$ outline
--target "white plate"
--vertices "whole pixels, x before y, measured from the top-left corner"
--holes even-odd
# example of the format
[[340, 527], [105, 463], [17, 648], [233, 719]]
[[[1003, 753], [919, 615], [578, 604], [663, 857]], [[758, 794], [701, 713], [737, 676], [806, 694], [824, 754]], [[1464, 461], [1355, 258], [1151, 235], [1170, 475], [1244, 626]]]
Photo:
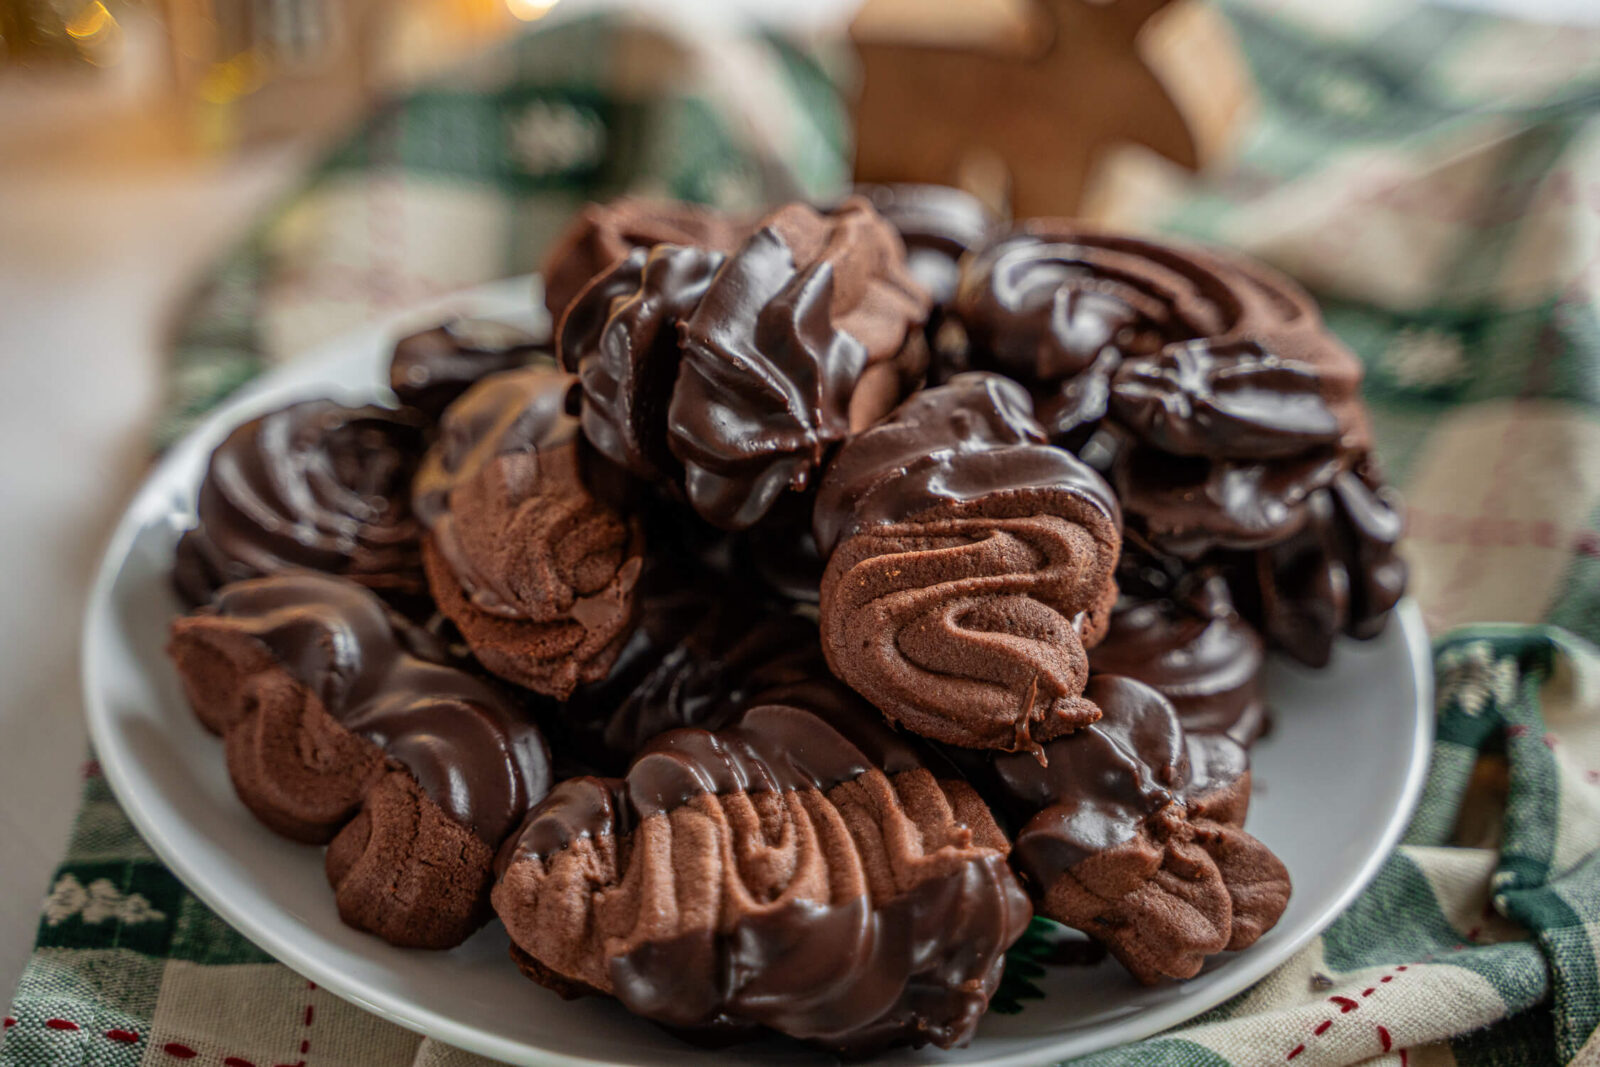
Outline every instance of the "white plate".
[[[85, 628], [84, 682], [90, 729], [104, 771], [131, 818], [160, 857], [194, 893], [252, 941], [311, 980], [379, 1015], [462, 1048], [520, 1064], [628, 1063], [815, 1062], [818, 1055], [776, 1040], [715, 1055], [679, 1042], [608, 1001], [565, 1002], [521, 977], [506, 956], [507, 938], [495, 925], [447, 954], [397, 949], [341, 925], [323, 873], [321, 851], [280, 839], [254, 820], [233, 795], [219, 744], [188, 711], [163, 650], [169, 621], [180, 608], [167, 583], [176, 538], [191, 520], [196, 489], [211, 448], [242, 418], [302, 397], [329, 394], [360, 401], [376, 395], [394, 336], [452, 313], [501, 314], [529, 309], [534, 282], [514, 278], [357, 331], [256, 383], [219, 410], [160, 463], [136, 496], [113, 537], [94, 585]], [[1218, 957], [1191, 981], [1141, 988], [1116, 964], [1054, 968], [1040, 983], [1047, 995], [1013, 1016], [989, 1013], [969, 1049], [892, 1053], [878, 1063], [1040, 1064], [1152, 1035], [1210, 1008], [1262, 978], [1329, 924], [1373, 876], [1410, 817], [1428, 764], [1432, 725], [1431, 655], [1418, 610], [1407, 600], [1378, 640], [1342, 643], [1330, 668], [1315, 673], [1278, 659], [1269, 664], [1267, 687], [1276, 715], [1276, 729], [1254, 752], [1255, 791], [1248, 828], [1282, 856], [1294, 880], [1294, 894], [1279, 925], [1246, 952]]]

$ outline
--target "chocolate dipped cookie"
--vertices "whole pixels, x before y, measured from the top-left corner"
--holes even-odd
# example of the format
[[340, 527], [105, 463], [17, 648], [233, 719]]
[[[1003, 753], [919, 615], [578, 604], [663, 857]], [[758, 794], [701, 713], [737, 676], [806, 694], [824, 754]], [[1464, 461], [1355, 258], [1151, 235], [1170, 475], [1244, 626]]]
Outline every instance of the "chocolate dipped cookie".
[[575, 296], [597, 276], [637, 248], [649, 248], [659, 244], [689, 245], [726, 252], [735, 247], [749, 229], [710, 209], [689, 203], [623, 196], [605, 203], [591, 203], [581, 209], [547, 251], [541, 268], [545, 304], [552, 323], [559, 323]]
[[1011, 862], [1027, 883], [1040, 913], [1099, 940], [1143, 983], [1194, 976], [1211, 954], [1248, 947], [1279, 920], [1290, 895], [1290, 878], [1279, 858], [1242, 828], [1250, 795], [1249, 761], [1243, 748], [1225, 735], [1186, 732], [1171, 704], [1157, 690], [1127, 677], [1095, 675], [1084, 694], [1103, 711], [1097, 723], [1045, 745], [1047, 764], [1023, 755], [996, 755], [992, 799], [1017, 825]]
[[1099, 712], [1081, 696], [1089, 672], [1086, 650], [1103, 635], [1116, 594], [1114, 571], [1121, 542], [1119, 508], [1106, 482], [1073, 455], [1046, 442], [1025, 389], [995, 374], [968, 373], [914, 395], [885, 419], [841, 448], [822, 478], [813, 520], [815, 539], [828, 561], [821, 588], [820, 620], [823, 645], [830, 668], [893, 720], [926, 737], [958, 746], [1038, 753], [1041, 742], [1093, 722]]
[[530, 978], [566, 994], [601, 993], [616, 996], [628, 1009], [679, 1031], [723, 1041], [766, 1028], [854, 1056], [895, 1044], [954, 1046], [968, 1041], [1000, 979], [1006, 949], [1023, 933], [1032, 911], [1005, 859], [1007, 843], [976, 793], [963, 781], [936, 777], [921, 755], [837, 683], [820, 679], [771, 692], [721, 730], [676, 730], [650, 741], [622, 778], [575, 778], [559, 784], [501, 852], [493, 902], [514, 943], [513, 954]]
[[413, 484], [413, 508], [426, 530], [422, 552], [429, 585], [440, 611], [457, 626], [478, 660], [493, 673], [540, 693], [564, 699], [578, 684], [604, 679], [632, 628], [634, 587], [642, 567], [643, 537], [639, 521], [596, 495], [595, 482], [611, 476], [602, 459], [586, 452], [576, 419], [568, 410], [577, 390], [576, 378], [546, 366], [493, 374], [477, 383], [443, 413], [437, 439], [419, 468]]
[[648, 741], [668, 730], [687, 727], [715, 730], [729, 722], [754, 694], [791, 682], [827, 675], [815, 624], [760, 590], [709, 574], [697, 573], [680, 561], [656, 559], [642, 577], [636, 595], [639, 620], [607, 678], [579, 687], [563, 705], [561, 719], [575, 750], [593, 767], [608, 773], [621, 773]]
[[549, 333], [536, 334], [511, 323], [489, 318], [456, 318], [430, 329], [407, 336], [396, 344], [389, 368], [389, 385], [401, 403], [436, 421], [446, 407], [479, 380], [487, 375], [552, 360], [553, 354]]
[[420, 529], [411, 512], [408, 484], [423, 451], [423, 423], [415, 413], [376, 406], [348, 407], [329, 400], [306, 400], [247, 421], [233, 430], [213, 452], [197, 497], [197, 524], [178, 541], [173, 582], [189, 605], [205, 604], [218, 587], [236, 581], [300, 568], [341, 575], [373, 588], [403, 594], [420, 592], [424, 586], [420, 557]]
[[327, 844], [326, 869], [344, 922], [405, 947], [448, 948], [460, 942], [489, 918], [488, 897], [494, 851], [549, 786], [549, 757], [542, 735], [515, 703], [493, 685], [446, 662], [446, 655], [429, 636], [391, 611], [372, 592], [343, 579], [301, 571], [224, 586], [209, 605], [173, 622], [169, 651], [196, 715], [224, 740], [228, 769], [240, 799], [263, 823], [292, 840]]
[[662, 244], [625, 255], [574, 298], [558, 331], [559, 359], [583, 380], [583, 429], [596, 448], [620, 465], [682, 497], [708, 523], [723, 530], [747, 530], [767, 516], [787, 493], [807, 490], [830, 449], [890, 410], [925, 370], [927, 349], [921, 333], [930, 298], [908, 273], [899, 235], [861, 198], [851, 198], [827, 213], [794, 203], [769, 214], [738, 247], [726, 255], [711, 246]]
[[1263, 639], [1236, 611], [1224, 577], [1213, 571], [1196, 573], [1168, 595], [1141, 596], [1129, 589], [1138, 583], [1125, 581], [1104, 639], [1088, 653], [1091, 673], [1128, 676], [1157, 690], [1171, 702], [1184, 729], [1191, 733], [1223, 733], [1247, 748], [1266, 730], [1269, 721], [1261, 675], [1265, 660]]

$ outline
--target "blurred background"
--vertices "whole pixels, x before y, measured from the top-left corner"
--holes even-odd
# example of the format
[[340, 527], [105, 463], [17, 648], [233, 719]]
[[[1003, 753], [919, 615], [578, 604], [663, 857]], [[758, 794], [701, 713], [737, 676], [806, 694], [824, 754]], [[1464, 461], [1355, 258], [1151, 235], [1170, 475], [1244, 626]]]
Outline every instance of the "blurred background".
[[[1233, 204], [1267, 179], [1247, 165], [1264, 107], [1257, 82], [1263, 54], [1293, 68], [1287, 23], [1347, 45], [1379, 19], [1387, 0], [1233, 3], [1225, 11], [1199, 0], [419, 0], [0, 0], [0, 373], [7, 405], [0, 428], [0, 818], [0, 989], [12, 986], [33, 938], [38, 896], [65, 840], [85, 745], [76, 684], [77, 626], [95, 555], [156, 445], [257, 370], [367, 316], [533, 265], [544, 242], [582, 199], [638, 188], [741, 207], [791, 195], [834, 195], [854, 177], [954, 181], [1019, 214], [1075, 213], [1140, 229], [1220, 174]], [[1431, 148], [1421, 203], [1464, 187], [1459, 161], [1483, 160], [1511, 134], [1462, 139], [1463, 120], [1530, 97], [1530, 72], [1555, 71], [1553, 92], [1596, 39], [1563, 29], [1600, 23], [1596, 0], [1449, 0], [1524, 23], [1517, 36], [1473, 43], [1468, 86], [1435, 123], [1458, 141]], [[1323, 255], [1338, 242], [1294, 242], [1299, 208], [1230, 235], [1334, 296], [1361, 297], [1362, 257]], [[1390, 107], [1382, 63], [1358, 78], [1329, 63], [1286, 83], [1350, 125]], [[1395, 352], [1394, 383], [1438, 392], [1464, 356], [1446, 335], [1422, 330]], [[1368, 152], [1325, 181], [1317, 197], [1330, 205], [1401, 157]], [[1361, 247], [1378, 261], [1448, 260], [1449, 247], [1396, 240]], [[1425, 63], [1427, 40], [1389, 63]], [[1395, 123], [1434, 121], [1395, 106]], [[1600, 188], [1575, 187], [1570, 196], [1600, 202]]]

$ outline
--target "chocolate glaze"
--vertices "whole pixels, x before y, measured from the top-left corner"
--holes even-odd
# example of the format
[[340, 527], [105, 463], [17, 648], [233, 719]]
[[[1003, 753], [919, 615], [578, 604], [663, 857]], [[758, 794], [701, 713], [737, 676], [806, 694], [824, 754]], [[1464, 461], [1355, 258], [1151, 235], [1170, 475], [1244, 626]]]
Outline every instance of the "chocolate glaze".
[[812, 523], [819, 548], [829, 557], [820, 596], [821, 631], [830, 667], [893, 720], [926, 737], [961, 746], [1038, 752], [1037, 741], [1091, 721], [1098, 712], [1079, 697], [1089, 669], [1082, 645], [1094, 640], [1115, 595], [1112, 574], [1121, 540], [1117, 502], [1099, 476], [1070, 453], [1045, 443], [1023, 388], [995, 374], [969, 373], [913, 395], [887, 419], [848, 442], [830, 464], [819, 490]]
[[700, 303], [725, 256], [709, 249], [664, 244], [635, 249], [583, 288], [568, 306], [557, 335], [560, 365], [580, 376], [583, 387], [582, 425], [589, 442], [607, 458], [647, 481], [673, 483], [681, 479], [683, 469], [668, 447], [668, 407], [679, 370], [679, 326]]
[[1307, 502], [1336, 479], [1353, 458], [1330, 448], [1314, 449], [1300, 455], [1271, 462], [1234, 461], [1178, 456], [1135, 444], [1117, 453], [1108, 475], [1123, 504], [1129, 523], [1162, 552], [1192, 561], [1218, 549], [1248, 550], [1272, 545], [1293, 536], [1310, 520]]
[[1154, 688], [1172, 703], [1184, 729], [1192, 733], [1224, 733], [1246, 747], [1260, 736], [1268, 722], [1260, 675], [1265, 660], [1261, 637], [1236, 614], [1223, 577], [1213, 573], [1182, 599], [1122, 597], [1113, 613], [1107, 635], [1088, 654], [1092, 673], [1128, 676]]
[[853, 191], [862, 196], [898, 231], [906, 247], [907, 266], [913, 278], [932, 295], [935, 305], [945, 305], [955, 294], [960, 275], [959, 262], [966, 253], [985, 244], [1001, 222], [979, 199], [959, 189], [939, 185], [910, 183], [858, 184]]
[[[786, 490], [805, 490], [830, 447], [893, 408], [906, 384], [921, 372], [927, 354], [919, 330], [928, 313], [928, 297], [906, 271], [903, 246], [894, 231], [864, 200], [853, 198], [826, 216], [800, 203], [775, 211], [724, 264], [682, 330], [682, 358], [668, 413], [669, 444], [684, 467], [684, 488], [689, 501], [706, 520], [724, 529], [745, 529], [760, 519]], [[916, 367], [908, 365], [908, 338], [915, 334]]]
[[183, 536], [178, 545], [173, 579], [183, 597], [191, 604], [204, 603], [218, 587], [233, 581], [301, 568], [340, 574], [375, 588], [412, 591], [422, 588], [418, 528], [409, 506], [408, 485], [423, 446], [422, 422], [413, 414], [375, 406], [349, 408], [327, 400], [307, 400], [248, 421], [233, 430], [212, 455], [198, 495], [198, 525]]
[[[1111, 409], [1162, 439], [1215, 456], [1259, 458], [1288, 446], [1284, 436], [1304, 415], [1318, 434], [1337, 426], [1346, 447], [1364, 446], [1367, 431], [1359, 400], [1360, 362], [1323, 328], [1314, 301], [1290, 281], [1264, 267], [1225, 253], [1090, 231], [1061, 220], [1035, 220], [967, 262], [952, 312], [969, 339], [971, 366], [1000, 369], [1039, 392], [1041, 418], [1057, 438], [1077, 438]], [[1241, 361], [1255, 369], [1244, 391], [1232, 377]], [[1287, 391], [1289, 411], [1278, 410], [1278, 395]], [[1178, 347], [1188, 349], [1187, 367], [1179, 366]], [[1159, 384], [1160, 403], [1152, 403], [1151, 384]], [[1321, 396], [1321, 409], [1310, 401], [1308, 391]]]
[[499, 690], [476, 676], [447, 664], [445, 653], [430, 636], [392, 613], [372, 594], [351, 582], [309, 573], [288, 573], [229, 585], [201, 612], [225, 621], [264, 644], [277, 662], [318, 698], [327, 712], [346, 728], [373, 741], [408, 770], [446, 815], [496, 846], [550, 787], [549, 757], [542, 735]]
[[[713, 1036], [743, 1038], [755, 1023], [855, 1056], [897, 1043], [951, 1045], [968, 1041], [1000, 977], [1004, 949], [1022, 933], [1031, 912], [1000, 852], [975, 847], [909, 888], [878, 900], [862, 892], [823, 902], [798, 898], [748, 911], [723, 932], [700, 931], [644, 941], [607, 961], [613, 992], [630, 1010], [672, 1027]], [[828, 790], [871, 774], [894, 776], [923, 770], [922, 756], [837, 683], [821, 678], [793, 684], [716, 733], [687, 728], [662, 735], [646, 746], [623, 779], [580, 778], [561, 783], [500, 852], [500, 872], [527, 861], [543, 862], [582, 839], [630, 836], [644, 821], [675, 810], [699, 796]]]
[[1075, 864], [1132, 838], [1142, 822], [1170, 804], [1179, 804], [1227, 786], [1249, 770], [1243, 747], [1220, 735], [1186, 735], [1172, 706], [1158, 691], [1132, 679], [1100, 674], [1091, 679], [1084, 694], [1104, 712], [1098, 722], [1046, 744], [1047, 765], [1022, 754], [996, 755], [994, 765], [1001, 805], [1022, 824], [1014, 839], [1013, 864], [1038, 887], [1047, 887]]
[[397, 343], [390, 365], [389, 382], [401, 403], [437, 419], [444, 409], [478, 380], [491, 374], [551, 359], [549, 332], [539, 335], [500, 320], [477, 318], [457, 318], [431, 329], [405, 337]]
[[756, 591], [708, 576], [686, 574], [679, 564], [657, 562], [641, 579], [637, 595], [639, 616], [636, 628], [606, 680], [578, 688], [564, 706], [563, 717], [576, 745], [596, 768], [622, 770], [651, 738], [674, 728], [691, 727], [714, 730], [726, 724], [759, 692], [826, 671], [814, 623], [766, 601]]
[[826, 556], [845, 538], [872, 526], [911, 520], [942, 505], [971, 503], [987, 497], [1050, 488], [1078, 496], [1112, 523], [1120, 525], [1118, 502], [1102, 478], [1069, 452], [1047, 445], [1026, 392], [1013, 382], [993, 374], [971, 373], [958, 376], [943, 386], [915, 393], [887, 419], [840, 451], [825, 473], [813, 514], [813, 530], [819, 550]]
[[725, 252], [732, 251], [749, 229], [704, 207], [685, 203], [624, 197], [602, 204], [589, 204], [583, 208], [548, 250], [542, 268], [545, 303], [552, 321], [558, 323], [573, 298], [595, 277], [635, 249], [665, 243], [700, 247]]
[[1395, 551], [1405, 523], [1398, 494], [1384, 485], [1370, 461], [1363, 461], [1354, 469], [1341, 472], [1308, 500], [1306, 524], [1293, 536], [1234, 563], [1230, 571], [1236, 595], [1246, 615], [1256, 621], [1270, 642], [1310, 666], [1325, 666], [1331, 656], [1333, 639], [1341, 632], [1363, 640], [1380, 634], [1393, 607], [1406, 591], [1407, 564]]
[[[542, 603], [529, 589], [513, 588], [506, 569], [492, 566], [487, 554], [470, 550], [454, 498], [457, 491], [479, 479], [497, 477], [511, 506], [543, 496], [588, 499], [579, 447], [578, 420], [568, 413], [578, 379], [550, 368], [534, 367], [489, 376], [449, 408], [441, 421], [439, 438], [420, 466], [413, 483], [414, 509], [476, 609], [499, 617], [542, 620], [553, 617], [570, 605]], [[593, 568], [604, 578], [617, 569], [627, 536], [626, 527], [619, 522], [617, 536], [598, 548]]]

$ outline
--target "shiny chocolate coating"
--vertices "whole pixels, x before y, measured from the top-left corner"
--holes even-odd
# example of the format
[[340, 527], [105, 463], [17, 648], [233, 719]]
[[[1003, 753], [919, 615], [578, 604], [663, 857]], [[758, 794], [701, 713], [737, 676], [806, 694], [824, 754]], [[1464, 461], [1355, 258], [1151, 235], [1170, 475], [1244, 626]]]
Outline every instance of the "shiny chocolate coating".
[[856, 184], [855, 193], [866, 198], [900, 235], [906, 246], [908, 270], [939, 306], [953, 298], [959, 279], [961, 258], [971, 250], [985, 245], [1000, 224], [1000, 220], [981, 200], [962, 190], [948, 186], [910, 183]]
[[1086, 229], [1062, 220], [1034, 220], [967, 262], [951, 313], [966, 331], [971, 366], [999, 369], [1036, 390], [1042, 420], [1057, 439], [1077, 437], [1111, 411], [1160, 446], [1189, 454], [1254, 459], [1283, 453], [1286, 432], [1333, 433], [1345, 447], [1364, 447], [1368, 430], [1359, 399], [1360, 361], [1324, 328], [1313, 300], [1291, 281], [1265, 267], [1217, 250], [1171, 245]]
[[389, 371], [390, 385], [401, 403], [436, 420], [446, 407], [477, 381], [490, 374], [522, 367], [552, 357], [549, 333], [535, 334], [507, 322], [482, 318], [456, 318], [431, 329], [404, 337], [396, 345]]
[[683, 566], [659, 560], [641, 579], [637, 594], [638, 623], [607, 679], [578, 688], [563, 706], [563, 719], [581, 753], [597, 768], [622, 770], [649, 740], [671, 729], [690, 727], [714, 730], [726, 724], [761, 691], [826, 672], [814, 622], [766, 601], [756, 590], [707, 575], [685, 575]]
[[[622, 779], [578, 778], [560, 784], [501, 852], [495, 903], [519, 947], [560, 954], [564, 942], [536, 923], [519, 891], [557, 892], [567, 884], [561, 861], [566, 850], [585, 849], [607, 873], [581, 891], [590, 908], [603, 909], [609, 893], [644, 894], [626, 913], [653, 914], [654, 894], [671, 893], [681, 902], [672, 921], [644, 923], [606, 938], [599, 980], [632, 1011], [673, 1027], [728, 1037], [750, 1036], [751, 1025], [765, 1026], [846, 1054], [863, 1054], [895, 1043], [954, 1045], [968, 1040], [999, 979], [1005, 949], [1022, 933], [1032, 912], [1003, 858], [1003, 839], [962, 782], [945, 787], [931, 779], [918, 751], [885, 727], [871, 710], [819, 679], [834, 699], [812, 701], [792, 688], [782, 702], [757, 704], [720, 731], [676, 730], [649, 743]], [[627, 837], [628, 863], [660, 864], [657, 877], [695, 878], [700, 888], [663, 886], [627, 875], [607, 857], [621, 854], [611, 840]], [[928, 804], [950, 813], [953, 802], [973, 827], [933, 821]], [[702, 922], [698, 904], [720, 896], [724, 919]], [[720, 860], [750, 851], [749, 867], [732, 872]], [[745, 821], [754, 810], [775, 821], [767, 831]], [[699, 845], [699, 834], [732, 835], [720, 844]], [[604, 910], [590, 920], [606, 930], [612, 920]], [[751, 834], [780, 833], [757, 848]]]
[[490, 683], [447, 663], [445, 653], [429, 635], [400, 618], [363, 587], [336, 578], [301, 572], [235, 583], [222, 589], [202, 612], [261, 642], [280, 666], [316, 696], [330, 716], [352, 732], [371, 740], [409, 771], [443, 813], [494, 847], [550, 788], [549, 757], [542, 735], [519, 708]]
[[1399, 495], [1383, 484], [1371, 460], [1362, 460], [1354, 469], [1343, 471], [1307, 500], [1307, 520], [1294, 536], [1263, 549], [1233, 566], [1234, 592], [1247, 616], [1255, 621], [1271, 644], [1311, 667], [1325, 666], [1331, 657], [1333, 641], [1341, 633], [1363, 640], [1380, 634], [1393, 607], [1405, 593], [1408, 569], [1396, 549], [1405, 524]]
[[907, 521], [942, 507], [969, 505], [987, 498], [1055, 488], [1079, 498], [1111, 524], [1120, 526], [1120, 510], [1111, 489], [1097, 473], [1066, 451], [1048, 445], [1026, 392], [1013, 382], [997, 375], [976, 372], [958, 376], [946, 385], [917, 392], [883, 422], [851, 442], [831, 463], [820, 486], [813, 516], [813, 530], [819, 550], [826, 556], [845, 538], [871, 527]]
[[375, 588], [408, 592], [422, 589], [418, 525], [410, 509], [409, 483], [423, 448], [423, 422], [413, 413], [374, 406], [347, 407], [328, 400], [306, 400], [252, 419], [235, 428], [213, 453], [197, 497], [198, 524], [178, 542], [174, 581], [188, 603], [203, 604], [218, 587], [231, 582], [297, 568], [342, 575]]
[[1246, 747], [1258, 738], [1268, 723], [1261, 677], [1264, 659], [1263, 639], [1236, 613], [1222, 576], [1214, 573], [1183, 599], [1123, 597], [1116, 605], [1105, 638], [1088, 653], [1092, 673], [1127, 676], [1154, 688], [1173, 704], [1183, 728], [1191, 733], [1224, 733]]
[[731, 251], [749, 229], [709, 209], [691, 204], [624, 196], [603, 204], [595, 202], [584, 207], [547, 251], [542, 268], [545, 304], [553, 323], [558, 323], [573, 299], [596, 276], [636, 249], [664, 243], [699, 247], [725, 252]]
[[1084, 692], [1104, 713], [1098, 722], [1045, 745], [1047, 764], [1023, 754], [997, 755], [994, 762], [1000, 805], [1020, 821], [1012, 862], [1037, 886], [1050, 886], [1061, 874], [1085, 860], [1133, 838], [1141, 823], [1170, 805], [1180, 804], [1230, 785], [1249, 771], [1243, 747], [1221, 735], [1188, 735], [1169, 701], [1153, 688], [1130, 678], [1097, 674]]
[[670, 450], [684, 466], [684, 492], [697, 513], [716, 526], [732, 530], [748, 528], [769, 511], [783, 492], [807, 488], [830, 447], [885, 415], [927, 358], [920, 328], [928, 315], [929, 297], [908, 273], [899, 236], [863, 199], [853, 198], [824, 215], [803, 204], [791, 204], [769, 215], [742, 246], [728, 258], [681, 329], [682, 357], [668, 412]]
[[1070, 453], [1045, 443], [1025, 389], [995, 374], [969, 373], [913, 395], [886, 420], [849, 441], [829, 465], [819, 490], [812, 523], [818, 547], [829, 558], [820, 595], [821, 631], [830, 667], [893, 720], [926, 737], [957, 746], [1037, 751], [1038, 741], [1092, 721], [1097, 712], [1079, 697], [1089, 669], [1082, 645], [1091, 639], [1097, 610], [1109, 608], [1121, 531], [1117, 503], [1102, 478]]
[[647, 481], [671, 484], [680, 481], [683, 469], [668, 447], [668, 407], [676, 382], [680, 363], [679, 326], [700, 303], [725, 257], [713, 250], [665, 244], [637, 248], [600, 274], [573, 299], [559, 327], [558, 357], [563, 368], [580, 376], [583, 388], [582, 419], [584, 434], [597, 450], [618, 465]]

